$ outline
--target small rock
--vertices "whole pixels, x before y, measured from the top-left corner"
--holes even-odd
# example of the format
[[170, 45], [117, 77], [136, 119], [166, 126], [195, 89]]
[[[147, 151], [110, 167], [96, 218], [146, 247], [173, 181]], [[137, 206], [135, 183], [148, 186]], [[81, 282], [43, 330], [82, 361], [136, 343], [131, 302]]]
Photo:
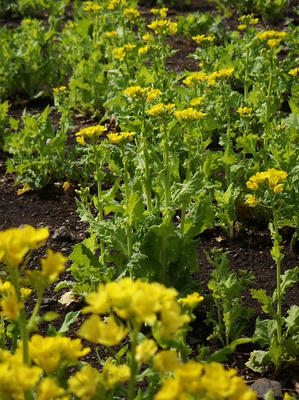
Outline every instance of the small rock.
[[55, 230], [52, 236], [53, 239], [56, 240], [71, 242], [75, 241], [75, 237], [69, 230], [66, 226], [62, 225], [62, 226], [56, 229]]
[[272, 390], [275, 397], [282, 397], [282, 391], [281, 384], [277, 381], [269, 380], [271, 379], [261, 378], [263, 379], [259, 379], [256, 381], [250, 386], [252, 390], [253, 390], [257, 393], [258, 397], [263, 399], [265, 394], [270, 390]]

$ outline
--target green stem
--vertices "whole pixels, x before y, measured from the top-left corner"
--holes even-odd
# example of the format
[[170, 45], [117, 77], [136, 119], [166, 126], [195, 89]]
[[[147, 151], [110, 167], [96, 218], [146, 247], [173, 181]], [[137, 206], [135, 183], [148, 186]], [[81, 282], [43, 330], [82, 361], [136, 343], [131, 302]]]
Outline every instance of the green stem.
[[270, 116], [271, 96], [272, 92], [273, 80], [273, 65], [274, 67], [273, 60], [273, 55], [271, 54], [270, 64], [269, 79], [269, 83], [268, 87], [266, 100], [265, 115], [265, 134], [264, 145], [264, 149], [267, 149], [268, 145], [268, 140], [270, 132], [270, 128], [269, 124]]
[[30, 318], [28, 322], [27, 329], [28, 327], [28, 332], [32, 331], [34, 329], [35, 325], [35, 320], [37, 316], [40, 309], [41, 304], [44, 290], [43, 290], [38, 293], [38, 296], [37, 301], [34, 308], [34, 309]]
[[[95, 162], [96, 176], [97, 183], [98, 201], [99, 207], [98, 211], [97, 218], [99, 221], [103, 221], [103, 212], [102, 191], [102, 186], [100, 176], [100, 164], [98, 156], [98, 152], [96, 144], [96, 141], [94, 141], [93, 146], [93, 150]], [[106, 266], [105, 253], [105, 249], [104, 245], [103, 240], [100, 240], [100, 244], [101, 260], [103, 266]]]
[[[29, 353], [29, 348], [28, 344], [29, 340], [29, 335], [27, 325], [26, 317], [25, 312], [23, 307], [19, 312], [18, 323], [21, 332], [21, 336], [23, 349], [23, 362], [24, 364], [29, 366], [30, 364]], [[11, 281], [15, 289], [17, 297], [18, 302], [22, 304], [21, 292], [19, 283], [19, 279], [17, 267], [13, 266], [9, 268]]]
[[[190, 142], [190, 139], [188, 139], [188, 154], [187, 169], [185, 182], [188, 182], [190, 178], [191, 172], [191, 160], [192, 150], [192, 146]], [[180, 229], [182, 236], [184, 233], [184, 227], [185, 223], [186, 209], [187, 207], [185, 203], [182, 205], [181, 214], [181, 218]]]
[[[276, 264], [276, 281], [277, 289], [276, 287], [277, 293], [277, 339], [280, 344], [281, 341], [281, 319], [282, 309], [281, 288], [281, 281], [280, 277], [281, 273], [281, 260], [280, 253], [276, 259], [275, 258]], [[274, 226], [274, 246], [278, 249], [280, 249], [279, 243], [280, 245], [278, 226], [278, 220], [276, 212], [273, 212]]]
[[130, 373], [131, 371], [130, 377], [128, 393], [128, 400], [133, 400], [135, 396], [136, 379], [137, 377], [138, 369], [138, 365], [135, 358], [136, 354], [137, 340], [138, 330], [135, 326], [130, 334], [131, 338], [131, 357]]
[[246, 49], [246, 54], [245, 69], [245, 73], [244, 90], [244, 96], [246, 103], [248, 99], [248, 94], [249, 82], [248, 78], [249, 72], [249, 49], [247, 44]]
[[[124, 165], [124, 175], [123, 180], [124, 178], [125, 194], [125, 201], [127, 209], [128, 209], [129, 205], [129, 199], [130, 191], [129, 193], [128, 174], [128, 159], [126, 155], [124, 153], [124, 149], [122, 149], [122, 154]], [[128, 221], [127, 224], [126, 228], [127, 240], [127, 248], [128, 260], [131, 258], [132, 254], [132, 229], [131, 225]]]
[[145, 103], [143, 103], [142, 108], [142, 129], [143, 145], [143, 149], [144, 163], [145, 167], [144, 168], [145, 178], [144, 183], [145, 181], [145, 191], [147, 206], [147, 210], [150, 214], [152, 210], [151, 195], [151, 183], [149, 167], [149, 161], [147, 143], [147, 139], [145, 133]]
[[164, 120], [163, 123], [163, 128], [164, 138], [163, 136], [164, 143], [163, 154], [164, 174], [164, 180], [165, 200], [165, 211], [164, 216], [169, 216], [170, 195], [170, 191], [169, 172], [169, 140], [166, 120]]
[[[225, 109], [227, 122], [226, 142], [226, 147], [225, 152], [227, 156], [231, 154], [232, 149], [231, 138], [231, 129], [230, 120], [229, 105], [227, 99], [228, 95], [226, 92], [224, 87], [223, 86], [224, 98]], [[225, 166], [225, 174], [226, 178], [227, 186], [228, 187], [230, 183], [230, 165], [226, 163]]]

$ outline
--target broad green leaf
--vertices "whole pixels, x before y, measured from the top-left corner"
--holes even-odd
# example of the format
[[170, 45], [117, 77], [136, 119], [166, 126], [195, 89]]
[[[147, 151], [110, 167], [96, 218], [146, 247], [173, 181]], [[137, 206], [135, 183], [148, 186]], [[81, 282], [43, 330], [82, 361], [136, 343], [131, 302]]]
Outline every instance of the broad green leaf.
[[229, 345], [220, 350], [217, 351], [207, 358], [207, 362], [223, 362], [227, 360], [227, 356], [233, 353], [238, 345], [255, 342], [257, 340], [253, 338], [240, 338], [236, 340], [235, 340]]
[[276, 314], [273, 308], [273, 299], [267, 295], [265, 290], [261, 289], [259, 290], [251, 289], [251, 293], [253, 298], [258, 300], [262, 305], [262, 310], [274, 318], [276, 317]]
[[63, 334], [67, 332], [71, 324], [74, 323], [80, 314], [81, 312], [81, 310], [74, 312], [70, 312], [66, 315], [64, 320], [58, 332]]

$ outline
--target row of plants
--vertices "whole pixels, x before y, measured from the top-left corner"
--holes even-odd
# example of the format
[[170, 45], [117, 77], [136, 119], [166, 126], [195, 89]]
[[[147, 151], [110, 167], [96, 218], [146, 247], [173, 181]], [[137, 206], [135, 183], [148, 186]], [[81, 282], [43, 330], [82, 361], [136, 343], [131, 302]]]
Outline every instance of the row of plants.
[[[209, 284], [211, 302], [207, 316], [213, 326], [212, 337], [220, 340], [225, 349], [212, 356], [206, 348], [198, 347], [198, 361], [221, 361], [241, 343], [255, 340], [263, 349], [252, 353], [247, 366], [259, 372], [296, 363], [299, 351], [298, 325], [299, 307], [293, 306], [282, 316], [282, 302], [288, 288], [298, 283], [298, 268], [281, 272], [282, 250], [279, 229], [288, 226], [298, 230], [298, 107], [298, 90], [295, 45], [295, 29], [291, 24], [287, 32], [256, 30], [258, 20], [252, 15], [242, 16], [237, 30], [224, 36], [196, 34], [192, 38], [197, 47], [192, 57], [199, 63], [198, 71], [178, 74], [168, 70], [167, 59], [175, 53], [168, 40], [177, 34], [178, 24], [167, 18], [167, 8], [152, 8], [153, 20], [146, 24], [133, 1], [112, 0], [103, 2], [74, 2], [74, 20], [65, 24], [60, 33], [56, 21], [47, 31], [38, 21], [25, 19], [12, 35], [16, 39], [27, 30], [27, 49], [37, 33], [51, 42], [45, 54], [33, 43], [32, 48], [49, 69], [38, 62], [30, 82], [36, 79], [36, 86], [43, 80], [53, 95], [54, 106], [61, 115], [59, 129], [55, 130], [50, 121], [51, 107], [34, 117], [24, 112], [21, 124], [8, 116], [8, 101], [3, 101], [0, 109], [1, 145], [11, 154], [6, 171], [15, 173], [19, 183], [23, 184], [19, 194], [38, 189], [51, 182], [66, 179], [65, 190], [73, 182], [80, 182], [77, 202], [80, 219], [89, 223], [89, 237], [72, 249], [70, 270], [76, 282], [58, 282], [56, 290], [68, 287], [86, 299], [89, 306], [84, 310], [93, 314], [79, 334], [93, 343], [106, 345], [101, 336], [118, 338], [111, 346], [118, 345], [129, 333], [131, 346], [123, 347], [101, 374], [88, 368], [78, 371], [77, 382], [95, 382], [89, 394], [73, 391], [71, 382], [57, 389], [56, 398], [68, 396], [70, 391], [80, 398], [118, 398], [106, 381], [114, 368], [127, 358], [127, 369], [115, 370], [117, 376], [124, 374], [130, 385], [120, 387], [120, 396], [143, 398], [172, 399], [189, 398], [242, 398], [243, 392], [215, 393], [204, 392], [200, 384], [183, 380], [196, 370], [195, 382], [199, 382], [210, 373], [227, 374], [216, 364], [195, 364], [188, 360], [189, 349], [186, 343], [186, 327], [174, 339], [173, 334], [192, 319], [192, 304], [204, 300], [198, 295], [185, 296], [197, 289], [192, 274], [199, 269], [196, 248], [201, 233], [216, 226], [222, 227], [230, 237], [234, 237], [240, 208], [247, 208], [254, 220], [268, 222], [273, 241], [271, 254], [276, 265], [276, 289], [271, 296], [263, 290], [251, 290], [252, 295], [271, 319], [257, 320], [253, 338], [242, 338], [252, 311], [242, 308], [241, 295], [253, 281], [247, 273], [231, 274], [225, 254], [208, 255], [215, 268]], [[53, 283], [66, 260], [50, 252], [42, 264], [42, 271], [27, 272], [25, 267], [15, 276], [26, 252], [46, 240], [47, 232], [28, 228], [3, 232], [0, 244], [0, 261], [8, 266], [4, 284], [9, 286], [1, 304], [4, 318], [14, 322], [8, 327], [3, 321], [4, 339], [8, 331], [13, 344], [11, 349], [27, 367], [32, 363], [40, 368], [32, 385], [22, 389], [26, 400], [30, 398], [29, 390], [36, 390], [42, 374], [54, 373], [56, 385], [61, 385], [58, 364], [49, 372], [27, 352], [33, 338], [42, 345], [43, 338], [27, 335], [38, 330], [40, 304], [46, 283]], [[180, 367], [168, 370], [162, 382], [150, 363], [158, 345], [162, 348], [176, 349], [181, 360], [176, 362], [174, 353], [167, 353], [171, 363]], [[20, 284], [37, 290], [36, 306], [29, 320], [24, 313]], [[73, 133], [72, 113], [92, 113], [99, 123]], [[35, 84], [28, 85], [17, 68], [12, 81], [16, 87], [32, 88], [30, 98], [36, 89]], [[136, 383], [148, 377], [147, 390], [136, 395]], [[76, 146], [69, 153], [66, 144], [69, 135], [76, 137]], [[139, 320], [134, 301], [149, 319]], [[68, 84], [53, 89], [53, 78], [60, 84], [68, 75]], [[27, 344], [17, 350], [18, 334]], [[149, 356], [137, 356], [138, 345]], [[26, 235], [42, 239], [26, 242]], [[97, 315], [110, 314], [105, 323]], [[141, 359], [150, 364], [144, 372]], [[153, 328], [148, 334], [142, 323]], [[254, 399], [252, 391], [243, 395]], [[125, 297], [115, 300], [112, 293]], [[12, 33], [4, 28], [3, 37]], [[14, 253], [21, 255], [17, 260], [12, 258]], [[6, 312], [11, 305], [14, 315]], [[234, 386], [227, 380], [224, 386]], [[179, 292], [182, 300], [175, 301]], [[16, 397], [9, 392], [7, 399]]]

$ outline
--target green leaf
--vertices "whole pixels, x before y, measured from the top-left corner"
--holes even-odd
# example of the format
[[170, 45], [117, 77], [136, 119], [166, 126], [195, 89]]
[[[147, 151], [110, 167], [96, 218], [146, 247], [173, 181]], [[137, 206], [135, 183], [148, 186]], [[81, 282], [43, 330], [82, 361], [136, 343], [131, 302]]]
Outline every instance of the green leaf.
[[293, 334], [291, 333], [298, 333], [299, 329], [299, 306], [295, 305], [292, 305], [287, 312], [289, 317], [285, 318], [285, 324], [287, 328], [288, 333], [291, 335]]
[[265, 290], [261, 289], [259, 290], [251, 289], [251, 294], [253, 298], [258, 300], [262, 305], [262, 310], [269, 315], [274, 318], [276, 317], [276, 314], [273, 308], [273, 299], [267, 295]]
[[260, 321], [259, 318], [256, 321], [256, 325], [254, 335], [253, 337], [256, 338], [262, 347], [269, 346], [276, 334], [277, 326], [277, 324], [275, 320], [266, 320]]
[[66, 315], [64, 320], [58, 332], [63, 334], [67, 332], [71, 324], [73, 324], [76, 320], [80, 314], [81, 312], [81, 310], [74, 312], [70, 312]]
[[295, 268], [285, 271], [285, 273], [280, 277], [281, 279], [281, 293], [283, 296], [286, 292], [286, 289], [294, 286], [298, 281], [298, 267], [295, 267]]
[[197, 171], [194, 175], [190, 180], [182, 184], [178, 183], [176, 183], [171, 187], [172, 197], [172, 201], [175, 205], [179, 207], [189, 202], [192, 196], [195, 196], [202, 187], [203, 186], [202, 181], [201, 173]]
[[229, 345], [220, 350], [217, 351], [207, 358], [207, 362], [223, 362], [227, 360], [227, 356], [233, 353], [238, 345], [255, 342], [257, 340], [253, 338], [240, 338], [236, 340], [235, 340]]
[[268, 351], [256, 350], [252, 352], [251, 351], [249, 361], [245, 363], [246, 366], [252, 370], [256, 372], [262, 373], [268, 370], [271, 363], [269, 360]]
[[128, 202], [125, 215], [129, 216], [128, 217], [128, 225], [136, 227], [137, 223], [143, 220], [144, 209], [144, 205], [142, 200], [138, 192], [134, 192], [129, 195]]

